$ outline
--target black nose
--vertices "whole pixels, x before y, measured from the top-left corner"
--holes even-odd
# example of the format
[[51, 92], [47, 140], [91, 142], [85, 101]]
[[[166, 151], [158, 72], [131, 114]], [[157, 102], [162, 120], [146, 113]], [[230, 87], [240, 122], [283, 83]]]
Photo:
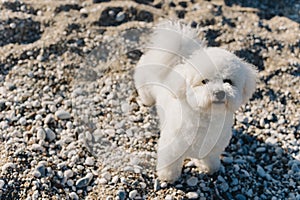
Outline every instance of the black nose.
[[219, 100], [220, 101], [224, 99], [225, 97], [225, 92], [223, 91], [216, 91], [214, 94], [218, 101]]

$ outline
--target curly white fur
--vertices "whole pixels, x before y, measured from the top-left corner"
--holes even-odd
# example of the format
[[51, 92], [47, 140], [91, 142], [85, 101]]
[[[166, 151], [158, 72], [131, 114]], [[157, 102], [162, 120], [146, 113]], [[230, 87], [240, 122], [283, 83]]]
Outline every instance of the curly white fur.
[[256, 72], [252, 66], [229, 52], [220, 48], [206, 47], [202, 41], [197, 38], [198, 31], [178, 22], [161, 22], [153, 33], [148, 49], [139, 62], [135, 70], [134, 78], [136, 87], [143, 104], [150, 106], [155, 104], [159, 115], [161, 132], [158, 147], [157, 173], [160, 179], [172, 182], [178, 179], [181, 173], [181, 169], [185, 158], [196, 158], [200, 167], [209, 173], [213, 173], [219, 169], [220, 163], [220, 155], [230, 141], [234, 112], [250, 98], [255, 89], [256, 79]]

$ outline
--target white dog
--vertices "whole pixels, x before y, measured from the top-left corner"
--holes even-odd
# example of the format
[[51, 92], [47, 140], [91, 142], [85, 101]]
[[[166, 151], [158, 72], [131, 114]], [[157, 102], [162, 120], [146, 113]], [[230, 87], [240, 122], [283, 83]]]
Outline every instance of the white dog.
[[197, 37], [198, 31], [178, 22], [161, 22], [152, 35], [151, 41], [146, 52], [140, 60], [135, 70], [134, 78], [136, 87], [142, 103], [148, 106], [156, 104], [157, 109], [160, 120], [160, 137], [158, 145], [157, 173], [160, 180], [172, 182], [178, 179], [181, 174], [182, 165], [185, 158], [196, 158], [199, 167], [211, 174], [217, 171], [220, 166], [220, 155], [230, 141], [234, 114], [237, 109], [250, 98], [255, 89], [256, 81], [256, 72], [251, 65], [243, 61], [230, 52], [219, 48], [207, 47]]

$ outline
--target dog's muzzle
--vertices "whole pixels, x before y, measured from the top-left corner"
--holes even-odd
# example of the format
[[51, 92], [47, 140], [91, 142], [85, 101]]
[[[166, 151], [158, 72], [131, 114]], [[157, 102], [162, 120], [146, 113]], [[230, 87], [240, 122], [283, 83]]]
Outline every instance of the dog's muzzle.
[[213, 94], [213, 103], [218, 104], [225, 103], [225, 99], [226, 95], [224, 91], [220, 90], [219, 91], [215, 91]]

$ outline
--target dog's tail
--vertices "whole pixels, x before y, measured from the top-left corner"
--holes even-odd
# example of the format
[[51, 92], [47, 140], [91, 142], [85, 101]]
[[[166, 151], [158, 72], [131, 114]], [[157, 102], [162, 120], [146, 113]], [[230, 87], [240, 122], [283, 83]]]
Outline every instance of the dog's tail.
[[146, 47], [148, 51], [143, 58], [145, 63], [157, 63], [166, 66], [171, 66], [177, 63], [182, 59], [188, 59], [193, 52], [204, 47], [205, 45], [204, 41], [198, 40], [198, 29], [194, 29], [187, 25], [180, 22], [168, 21], [163, 21], [155, 28], [150, 41]]

